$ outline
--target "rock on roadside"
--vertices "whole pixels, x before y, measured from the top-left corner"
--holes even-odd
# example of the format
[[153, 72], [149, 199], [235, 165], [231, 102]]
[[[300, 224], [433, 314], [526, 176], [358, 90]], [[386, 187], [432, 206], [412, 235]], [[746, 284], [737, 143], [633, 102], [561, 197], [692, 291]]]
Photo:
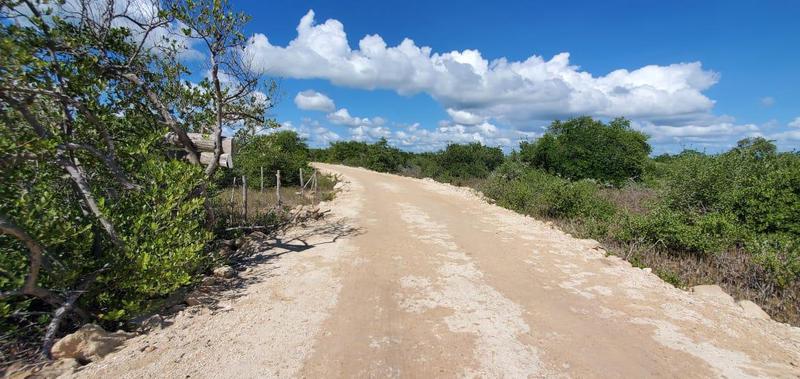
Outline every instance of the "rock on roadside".
[[699, 285], [691, 288], [691, 292], [695, 294], [703, 297], [712, 299], [723, 302], [733, 304], [735, 300], [718, 285]]
[[195, 306], [205, 304], [210, 304], [214, 303], [214, 299], [208, 296], [200, 291], [196, 290], [186, 296], [185, 303], [190, 306]]
[[224, 278], [233, 278], [236, 274], [236, 272], [232, 267], [228, 266], [223, 266], [216, 268], [213, 270], [213, 274], [215, 277]]
[[699, 285], [691, 288], [691, 292], [702, 297], [713, 299], [724, 303], [737, 304], [742, 311], [742, 315], [747, 318], [756, 319], [770, 320], [771, 318], [760, 306], [753, 302], [748, 300], [741, 300], [737, 301], [720, 287], [716, 285]]
[[215, 277], [211, 276], [205, 276], [207, 277], [203, 277], [201, 281], [201, 286], [207, 287], [210, 286], [217, 284], [217, 280]]
[[119, 347], [129, 338], [133, 337], [137, 334], [120, 331], [114, 332], [107, 332], [101, 327], [95, 324], [86, 324], [77, 331], [64, 337], [55, 343], [52, 349], [52, 354], [55, 359], [60, 359], [71, 358], [83, 363], [99, 360]]
[[751, 301], [747, 300], [741, 300], [736, 303], [742, 308], [744, 315], [748, 318], [757, 319], [770, 320], [771, 318], [762, 308], [755, 303]]
[[138, 325], [137, 331], [141, 333], [145, 333], [153, 330], [160, 329], [164, 327], [166, 322], [162, 316], [158, 314], [154, 314], [147, 317], [138, 318], [132, 321], [133, 324]]

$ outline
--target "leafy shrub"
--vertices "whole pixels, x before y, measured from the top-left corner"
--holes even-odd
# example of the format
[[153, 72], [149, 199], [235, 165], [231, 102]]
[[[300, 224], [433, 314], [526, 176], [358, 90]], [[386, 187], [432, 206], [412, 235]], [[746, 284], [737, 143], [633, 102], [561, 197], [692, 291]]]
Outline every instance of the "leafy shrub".
[[554, 121], [543, 136], [533, 143], [521, 142], [519, 155], [521, 160], [535, 167], [572, 179], [594, 179], [619, 186], [631, 179], [640, 180], [651, 149], [647, 141], [647, 136], [630, 128], [630, 121], [621, 118], [614, 120], [607, 125], [588, 117], [579, 117], [564, 122]]
[[[114, 223], [125, 248], [113, 247], [90, 216], [83, 214], [67, 184], [59, 172], [46, 169], [19, 172], [7, 171], [3, 178], [6, 185], [0, 195], [0, 211], [33, 234], [46, 249], [51, 264], [41, 275], [38, 285], [58, 291], [71, 290], [81, 278], [105, 265], [110, 268], [98, 276], [89, 293], [80, 298], [80, 307], [97, 312], [103, 320], [116, 320], [129, 317], [145, 309], [151, 300], [168, 294], [181, 286], [188, 284], [207, 262], [204, 246], [212, 237], [201, 225], [205, 216], [203, 196], [187, 200], [187, 195], [202, 181], [203, 173], [200, 168], [181, 161], [157, 159], [145, 159], [135, 174], [141, 178], [142, 189], [128, 192], [112, 201], [99, 200], [99, 205]], [[27, 250], [20, 242], [0, 234], [0, 268], [6, 275], [0, 276], [0, 291], [14, 290], [20, 287], [27, 272]], [[6, 317], [18, 310], [21, 314], [44, 307], [40, 301], [10, 296], [0, 302], [0, 311], [6, 320], [13, 322], [18, 320]]]
[[337, 163], [341, 163], [346, 165], [362, 167], [376, 171], [383, 172], [398, 172], [406, 163], [406, 154], [398, 149], [389, 146], [386, 139], [382, 139], [373, 144], [356, 141], [344, 141], [332, 143], [325, 153], [317, 152], [319, 157], [324, 157], [326, 162]]
[[[204, 169], [176, 159], [183, 154], [196, 163], [201, 158], [192, 146], [183, 146], [180, 153], [163, 145], [168, 130], [187, 140], [183, 132], [234, 129], [253, 131], [267, 123], [263, 113], [273, 105], [274, 86], [267, 88], [246, 70], [226, 70], [237, 63], [230, 59], [246, 42], [240, 31], [248, 17], [232, 9], [228, 1], [153, 2], [156, 9], [141, 21], [124, 27], [112, 20], [142, 16], [133, 9], [105, 4], [67, 4], [63, 1], [0, 2], [0, 13], [6, 22], [0, 22], [0, 110], [0, 332], [0, 367], [37, 351], [25, 345], [41, 337], [44, 327], [70, 297], [79, 296], [76, 306], [56, 315], [42, 353], [49, 356], [52, 337], [85, 321], [116, 322], [148, 308], [151, 302], [192, 281], [208, 261], [203, 249], [212, 235], [204, 229], [206, 197], [218, 165], [212, 164]], [[171, 25], [180, 23], [182, 34], [208, 36], [204, 52], [212, 65], [207, 78], [194, 77], [178, 58], [180, 47], [172, 36], [165, 36], [158, 45], [141, 49], [147, 25]]]
[[399, 172], [402, 175], [420, 178], [427, 177], [434, 178], [440, 170], [439, 163], [437, 159], [439, 152], [423, 152], [421, 153], [408, 154], [408, 159], [404, 167], [401, 168]]
[[640, 217], [631, 233], [651, 241], [660, 241], [670, 248], [705, 253], [716, 253], [742, 245], [755, 256], [756, 261], [770, 271], [782, 286], [796, 279], [800, 273], [797, 261], [797, 247], [800, 240], [800, 156], [796, 153], [778, 153], [773, 144], [762, 138], [741, 140], [733, 150], [717, 155], [709, 155], [688, 151], [675, 156], [662, 156], [657, 159], [666, 166], [661, 185], [659, 205], [648, 215]]
[[572, 182], [540, 170], [531, 168], [518, 161], [508, 161], [499, 167], [490, 177], [487, 183], [481, 188], [486, 195], [496, 200], [498, 204], [528, 214], [536, 216], [570, 218], [589, 218], [605, 220], [611, 217], [615, 213], [611, 203], [599, 196], [598, 188], [595, 183], [588, 181]]
[[800, 272], [800, 242], [796, 235], [776, 234], [758, 236], [747, 244], [747, 248], [753, 255], [755, 262], [767, 269], [770, 273], [774, 281], [781, 287], [788, 287], [792, 282], [796, 281]]
[[450, 144], [442, 151], [432, 154], [428, 156], [427, 164], [422, 169], [423, 175], [443, 181], [461, 180], [475, 178], [485, 178], [498, 166], [503, 163], [504, 157], [501, 149], [485, 146], [477, 142], [468, 144]]
[[125, 250], [110, 249], [108, 259], [111, 263], [111, 270], [102, 274], [98, 279], [99, 289], [96, 298], [99, 299], [97, 306], [104, 310], [102, 317], [108, 319], [116, 319], [133, 316], [144, 309], [150, 300], [168, 295], [180, 287], [190, 284], [195, 276], [201, 272], [209, 258], [204, 252], [204, 246], [212, 239], [212, 234], [204, 229], [201, 221], [205, 219], [204, 197], [187, 199], [187, 195], [202, 182], [203, 172], [199, 167], [176, 161], [166, 161], [153, 159], [145, 162], [139, 174], [149, 179], [140, 191], [127, 197], [124, 201], [110, 204], [109, 214], [114, 215], [113, 220], [122, 232], [121, 236], [125, 244]]
[[615, 236], [620, 240], [625, 241], [635, 240], [640, 238], [653, 243], [660, 244], [667, 248], [704, 254], [721, 252], [728, 248], [735, 240], [734, 236], [739, 232], [732, 215], [721, 213], [708, 213], [701, 216], [683, 213], [666, 207], [657, 207], [647, 214], [641, 215], [626, 215], [627, 219], [620, 224], [624, 226]]
[[274, 186], [276, 181], [276, 171], [281, 170], [281, 183], [286, 184], [299, 184], [299, 171], [302, 167], [307, 176], [311, 171], [309, 164], [309, 150], [305, 142], [293, 131], [281, 131], [270, 134], [253, 136], [242, 142], [235, 157], [234, 167], [238, 174], [246, 176], [251, 187], [255, 188], [260, 185], [260, 175], [263, 167], [265, 185]]

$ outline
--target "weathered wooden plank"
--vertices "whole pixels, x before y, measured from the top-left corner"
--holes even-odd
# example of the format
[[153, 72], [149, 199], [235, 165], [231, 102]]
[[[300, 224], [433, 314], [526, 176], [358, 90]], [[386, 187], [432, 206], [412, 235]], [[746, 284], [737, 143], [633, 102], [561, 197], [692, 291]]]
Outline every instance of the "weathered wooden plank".
[[[233, 161], [232, 157], [228, 154], [223, 154], [220, 156], [219, 163], [220, 167], [229, 168], [233, 168]], [[201, 164], [205, 165], [209, 165], [213, 160], [214, 156], [214, 152], [201, 152], [200, 156], [200, 160]]]
[[[200, 152], [214, 152], [214, 141], [212, 135], [206, 135], [199, 133], [187, 133], [187, 135]], [[222, 137], [222, 149], [224, 154], [233, 154], [233, 149], [232, 138], [226, 137]], [[165, 138], [168, 143], [178, 146], [181, 146], [177, 136], [173, 133], [168, 133]]]

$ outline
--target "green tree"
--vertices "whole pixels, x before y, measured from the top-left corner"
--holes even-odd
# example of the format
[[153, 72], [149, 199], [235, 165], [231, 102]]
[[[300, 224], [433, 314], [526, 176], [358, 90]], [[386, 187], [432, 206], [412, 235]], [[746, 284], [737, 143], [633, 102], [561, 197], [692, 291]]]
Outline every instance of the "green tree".
[[341, 163], [353, 166], [358, 166], [381, 172], [397, 172], [406, 164], [406, 155], [400, 150], [390, 146], [385, 138], [381, 138], [380, 140], [373, 144], [357, 141], [342, 141], [332, 143], [325, 155], [329, 162]]
[[309, 150], [305, 142], [293, 131], [280, 131], [265, 135], [259, 135], [246, 139], [240, 146], [235, 159], [235, 170], [241, 175], [248, 176], [250, 185], [255, 188], [260, 185], [260, 178], [262, 167], [264, 173], [265, 185], [275, 186], [276, 178], [275, 174], [277, 170], [281, 170], [281, 183], [286, 184], [299, 184], [299, 170], [303, 169], [305, 173], [304, 181], [308, 179], [312, 170], [309, 165]]
[[620, 118], [616, 119], [607, 124], [588, 117], [579, 117], [564, 122], [554, 121], [543, 136], [535, 142], [521, 142], [520, 147], [520, 159], [529, 164], [571, 179], [593, 179], [621, 186], [627, 180], [640, 180], [651, 149], [647, 141], [647, 136], [630, 128], [630, 121]]
[[447, 181], [469, 179], [474, 178], [485, 178], [497, 167], [504, 162], [504, 156], [500, 148], [484, 146], [480, 143], [477, 142], [468, 144], [450, 144], [442, 151], [435, 154], [434, 159], [437, 164], [434, 167], [433, 171], [425, 175]]
[[182, 118], [194, 122], [193, 127], [202, 133], [210, 132], [215, 144], [213, 156], [205, 170], [207, 177], [212, 178], [218, 168], [219, 159], [222, 152], [222, 129], [238, 129], [239, 136], [246, 135], [251, 136], [265, 128], [277, 127], [277, 122], [265, 118], [265, 112], [272, 107], [277, 87], [274, 81], [262, 82], [250, 65], [251, 61], [246, 58], [242, 52], [246, 46], [246, 39], [241, 31], [250, 18], [246, 13], [234, 11], [228, 0], [175, 0], [170, 3], [169, 12], [180, 24], [182, 32], [186, 38], [197, 41], [208, 60], [208, 75], [195, 85], [182, 87], [184, 98], [191, 99], [180, 109]]
[[[186, 132], [210, 130], [217, 140], [214, 163], [220, 154], [219, 131], [236, 124], [263, 125], [263, 115], [271, 100], [236, 60], [243, 41], [240, 29], [247, 18], [230, 10], [227, 2], [178, 2], [168, 9], [159, 9], [155, 1], [153, 12], [126, 13], [130, 8], [117, 6], [113, 0], [105, 3], [81, 2], [65, 8], [61, 2], [38, 0], [0, 1], [0, 182], [0, 326], [6, 335], [45, 335], [44, 354], [61, 326], [74, 325], [92, 319], [108, 323], [127, 318], [148, 308], [152, 302], [191, 282], [208, 260], [202, 249], [211, 236], [203, 227], [208, 184], [217, 169], [213, 163], [204, 169], [199, 165], [201, 157]], [[188, 38], [202, 41], [211, 59], [211, 77], [194, 86], [184, 81], [191, 73], [176, 59], [182, 46], [173, 40], [154, 40], [151, 36], [178, 25], [176, 17]], [[188, 161], [170, 158], [163, 138], [168, 131], [180, 142]], [[30, 317], [57, 308], [53, 317]], [[20, 330], [18, 325], [33, 325], [33, 330]]]

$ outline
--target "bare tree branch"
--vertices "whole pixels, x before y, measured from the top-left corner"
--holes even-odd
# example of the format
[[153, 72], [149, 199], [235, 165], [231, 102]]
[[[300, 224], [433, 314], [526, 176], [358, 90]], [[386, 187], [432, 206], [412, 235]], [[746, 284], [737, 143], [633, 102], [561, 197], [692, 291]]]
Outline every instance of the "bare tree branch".
[[29, 264], [29, 269], [24, 282], [21, 292], [27, 294], [33, 291], [37, 284], [38, 279], [43, 260], [44, 248], [25, 231], [3, 215], [0, 214], [0, 232], [13, 237], [22, 242], [28, 250]]
[[42, 138], [50, 138], [51, 134], [38, 120], [30, 111], [27, 105], [22, 102], [18, 101], [12, 97], [7, 95], [4, 91], [0, 89], [0, 97], [20, 113], [26, 121], [34, 130], [34, 132]]
[[113, 225], [102, 213], [93, 195], [85, 174], [77, 159], [70, 160], [63, 156], [63, 149], [55, 154], [61, 158], [57, 160], [67, 172], [77, 187], [79, 194], [90, 211], [98, 221], [106, 232], [114, 245], [124, 250], [124, 244], [117, 234]]
[[212, 62], [212, 68], [211, 73], [214, 90], [214, 98], [216, 123], [213, 130], [213, 138], [215, 143], [214, 154], [214, 158], [207, 167], [205, 171], [207, 177], [212, 177], [218, 167], [220, 158], [222, 151], [222, 142], [223, 113], [223, 107], [224, 101], [219, 78], [219, 66], [217, 62], [217, 52], [212, 50], [211, 58]]
[[187, 134], [174, 118], [167, 107], [151, 89], [147, 87], [139, 77], [132, 73], [126, 73], [121, 76], [144, 90], [150, 103], [158, 109], [163, 121], [176, 135], [188, 154], [190, 162], [194, 164], [200, 165], [200, 156], [196, 148]]
[[[57, 161], [62, 168], [67, 171], [70, 177], [76, 185], [84, 203], [102, 226], [111, 239], [115, 246], [123, 249], [124, 245], [118, 236], [113, 225], [104, 217], [95, 200], [85, 175], [76, 160], [64, 157], [64, 149], [58, 149], [56, 153]], [[22, 114], [25, 119], [42, 138], [48, 138], [50, 134], [30, 111], [26, 105], [6, 96], [0, 90], [0, 96], [13, 105]]]
[[114, 176], [116, 180], [122, 184], [125, 189], [140, 189], [140, 186], [129, 181], [125, 174], [112, 157], [102, 152], [94, 146], [86, 144], [71, 143], [67, 143], [61, 146], [71, 150], [84, 150], [101, 160]]

